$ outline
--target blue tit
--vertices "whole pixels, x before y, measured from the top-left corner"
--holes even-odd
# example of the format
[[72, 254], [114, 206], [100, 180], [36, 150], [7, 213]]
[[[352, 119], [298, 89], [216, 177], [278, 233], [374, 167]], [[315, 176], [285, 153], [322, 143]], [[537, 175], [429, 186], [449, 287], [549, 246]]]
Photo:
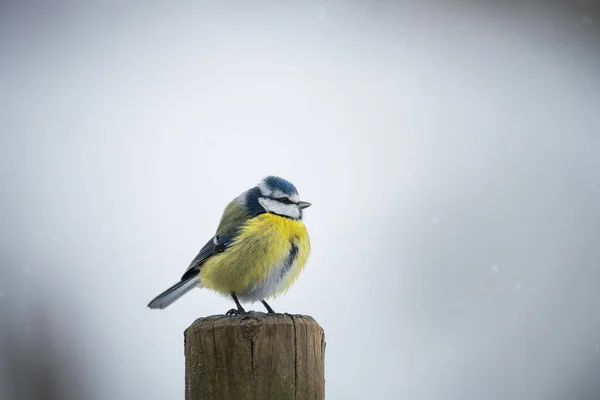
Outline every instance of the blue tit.
[[221, 294], [232, 297], [237, 308], [227, 311], [228, 315], [247, 313], [239, 302], [246, 303], [260, 301], [269, 313], [275, 313], [265, 300], [287, 291], [296, 280], [304, 267], [310, 253], [310, 242], [306, 227], [302, 221], [304, 210], [312, 204], [300, 200], [297, 188], [290, 182], [280, 177], [270, 176], [264, 179], [255, 187], [244, 192], [228, 204], [224, 211], [215, 234], [201, 249], [178, 282], [160, 294], [147, 305], [152, 309], [164, 309], [193, 288], [197, 287], [210, 289]]

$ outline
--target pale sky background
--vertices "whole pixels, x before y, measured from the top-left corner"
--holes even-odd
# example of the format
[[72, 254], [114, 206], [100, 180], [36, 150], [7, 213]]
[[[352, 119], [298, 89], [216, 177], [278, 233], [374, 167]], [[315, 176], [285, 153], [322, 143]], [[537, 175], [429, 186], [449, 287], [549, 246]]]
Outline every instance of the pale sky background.
[[304, 219], [312, 239], [313, 254], [299, 281], [286, 296], [270, 303], [276, 311], [311, 315], [326, 329], [326, 399], [525, 400], [597, 399], [600, 395], [600, 25], [600, 14], [592, 2], [490, 2], [340, 1], [214, 3], [196, 2], [62, 3], [4, 2], [0, 7], [0, 180], [2, 186], [0, 232], [0, 399], [111, 399], [182, 399], [184, 394], [183, 330], [199, 317], [226, 312], [234, 303], [208, 291], [196, 290], [162, 312], [146, 309], [147, 302], [177, 279], [214, 230], [226, 203], [270, 173], [294, 181], [303, 199], [313, 202]]

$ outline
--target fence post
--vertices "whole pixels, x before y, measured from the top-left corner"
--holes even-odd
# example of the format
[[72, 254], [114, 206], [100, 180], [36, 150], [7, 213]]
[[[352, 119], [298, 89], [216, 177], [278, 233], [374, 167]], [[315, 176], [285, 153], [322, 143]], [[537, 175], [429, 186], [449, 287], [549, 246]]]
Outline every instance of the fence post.
[[185, 400], [323, 400], [325, 396], [324, 361], [325, 343], [323, 330], [312, 317], [300, 315], [277, 314], [252, 313], [242, 316], [214, 316], [198, 319], [184, 332], [185, 346]]

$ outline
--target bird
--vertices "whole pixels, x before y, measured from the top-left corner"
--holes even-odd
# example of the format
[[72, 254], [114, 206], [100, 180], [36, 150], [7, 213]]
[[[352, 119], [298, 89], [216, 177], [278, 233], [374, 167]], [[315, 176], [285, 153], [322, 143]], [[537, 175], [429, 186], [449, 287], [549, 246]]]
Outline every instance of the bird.
[[301, 201], [297, 189], [289, 180], [276, 176], [267, 176], [254, 187], [244, 192], [231, 201], [224, 209], [214, 236], [208, 240], [191, 262], [179, 281], [155, 297], [147, 306], [151, 309], [163, 309], [170, 305], [193, 288], [206, 288], [233, 299], [236, 307], [229, 310], [226, 315], [238, 315], [247, 313], [241, 303], [261, 302], [269, 314], [275, 313], [266, 300], [286, 292], [294, 283], [308, 260], [311, 250], [310, 238], [303, 220], [304, 210], [312, 205], [308, 202]]

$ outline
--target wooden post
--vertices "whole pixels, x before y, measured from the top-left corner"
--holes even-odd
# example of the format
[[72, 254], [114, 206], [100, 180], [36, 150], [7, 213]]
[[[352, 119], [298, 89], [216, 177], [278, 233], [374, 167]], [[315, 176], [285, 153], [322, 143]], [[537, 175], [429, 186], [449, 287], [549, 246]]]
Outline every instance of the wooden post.
[[214, 316], [198, 319], [184, 332], [185, 344], [185, 400], [323, 400], [325, 396], [324, 363], [325, 342], [323, 330], [312, 317], [286, 314], [268, 314], [254, 312], [243, 316]]

